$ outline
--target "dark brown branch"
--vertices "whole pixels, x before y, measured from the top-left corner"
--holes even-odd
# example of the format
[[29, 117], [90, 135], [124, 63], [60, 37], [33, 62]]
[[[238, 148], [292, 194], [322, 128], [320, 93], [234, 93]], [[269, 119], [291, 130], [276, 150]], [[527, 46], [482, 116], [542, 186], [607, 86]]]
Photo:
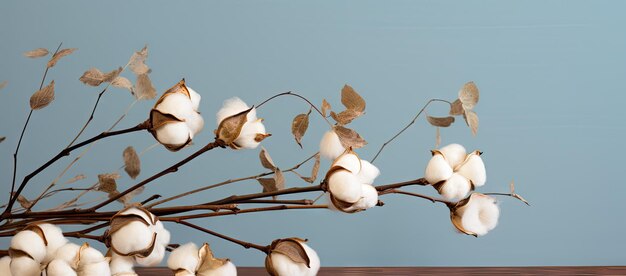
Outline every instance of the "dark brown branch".
[[401, 187], [413, 185], [427, 186], [430, 185], [426, 179], [425, 178], [421, 178], [417, 179], [408, 181], [391, 184], [378, 186], [374, 187], [380, 192], [391, 189], [399, 188]]
[[209, 234], [217, 237], [240, 245], [247, 249], [252, 248], [256, 249], [264, 253], [268, 254], [269, 252], [269, 246], [263, 246], [256, 244], [239, 240], [219, 233], [213, 231], [199, 226], [185, 221], [178, 221], [177, 223], [184, 225], [189, 227]]
[[205, 204], [214, 204], [212, 205], [222, 204], [239, 203], [237, 202], [248, 200], [267, 197], [281, 195], [289, 194], [310, 192], [317, 191], [322, 191], [322, 185], [314, 185], [316, 186], [298, 187], [290, 188], [282, 190], [277, 191], [251, 194], [238, 196], [236, 195], [230, 196], [223, 199], [207, 203]]
[[396, 189], [390, 189], [379, 193], [380, 195], [389, 194], [398, 194], [407, 195], [420, 198], [426, 199], [434, 203], [438, 202], [441, 203], [445, 204], [447, 206], [452, 206], [456, 203], [436, 198], [416, 193], [409, 192]]
[[184, 220], [197, 219], [202, 218], [222, 216], [243, 214], [248, 213], [264, 212], [269, 211], [289, 210], [304, 209], [326, 209], [329, 207], [326, 205], [280, 205], [278, 206], [264, 207], [247, 209], [236, 211], [226, 211], [210, 213], [205, 213], [192, 215], [173, 217], [161, 217], [160, 220], [165, 221], [172, 221], [176, 222]]
[[313, 204], [313, 200], [308, 199], [296, 200], [270, 200], [250, 199], [252, 200], [248, 200], [238, 201], [238, 204], [247, 204], [245, 203], [252, 204], [284, 204], [303, 205], [311, 205]]

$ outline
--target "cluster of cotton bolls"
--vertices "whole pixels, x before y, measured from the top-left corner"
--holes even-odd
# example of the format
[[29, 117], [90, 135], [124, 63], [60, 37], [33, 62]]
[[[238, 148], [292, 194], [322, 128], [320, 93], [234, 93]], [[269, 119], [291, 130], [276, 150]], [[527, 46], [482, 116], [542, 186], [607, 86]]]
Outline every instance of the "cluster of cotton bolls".
[[201, 97], [196, 91], [185, 85], [184, 79], [163, 94], [156, 103], [150, 114], [150, 120], [152, 125], [150, 131], [157, 140], [167, 148], [172, 151], [180, 150], [191, 142], [194, 136], [202, 130], [204, 125], [204, 121], [198, 110]]
[[42, 224], [31, 225], [19, 232], [12, 238], [9, 250], [9, 255], [0, 259], [0, 275], [29, 276], [38, 276], [43, 274], [49, 276], [69, 276], [73, 275], [86, 276], [106, 276], [110, 275], [109, 264], [109, 260], [102, 255], [98, 250], [92, 248], [87, 244], [80, 246], [70, 243], [63, 235], [61, 229], [51, 224], [46, 223]]
[[271, 135], [266, 132], [263, 122], [263, 119], [257, 117], [256, 108], [250, 109], [247, 104], [239, 98], [235, 97], [226, 100], [221, 108], [217, 113], [217, 125], [220, 126], [224, 120], [245, 111], [250, 110], [246, 116], [246, 120], [237, 137], [229, 146], [234, 149], [254, 149], [259, 145], [261, 141]]
[[215, 258], [208, 244], [206, 243], [199, 249], [195, 243], [188, 243], [173, 250], [167, 262], [168, 267], [173, 270], [176, 276], [236, 276], [237, 274], [236, 266], [229, 259], [223, 259]]
[[476, 150], [467, 154], [465, 149], [462, 145], [456, 144], [450, 144], [438, 150], [431, 151], [433, 155], [426, 168], [425, 173], [425, 178], [445, 199], [457, 201], [466, 197], [470, 191], [477, 187], [483, 186], [486, 181], [486, 173], [484, 164], [480, 156], [481, 152]]
[[306, 241], [298, 238], [289, 238], [276, 240], [270, 245], [270, 249], [265, 261], [266, 269], [271, 276], [316, 276], [321, 264], [317, 253], [310, 247], [306, 243]]
[[112, 217], [111, 222], [111, 226], [107, 234], [107, 244], [110, 248], [111, 252], [111, 261], [110, 266], [112, 275], [136, 275], [133, 269], [134, 263], [143, 266], [154, 266], [160, 264], [165, 254], [165, 247], [169, 244], [170, 238], [170, 233], [164, 228], [163, 224], [156, 216], [144, 209], [139, 207], [131, 207], [122, 210]]

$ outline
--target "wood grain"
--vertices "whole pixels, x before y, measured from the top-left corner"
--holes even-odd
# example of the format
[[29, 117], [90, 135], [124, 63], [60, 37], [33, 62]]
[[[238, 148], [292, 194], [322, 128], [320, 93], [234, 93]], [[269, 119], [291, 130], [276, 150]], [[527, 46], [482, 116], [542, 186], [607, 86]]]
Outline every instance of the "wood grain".
[[[591, 267], [587, 266], [573, 267], [556, 266], [552, 267], [326, 267], [321, 269], [319, 275], [321, 276], [340, 275], [352, 276], [357, 275], [443, 275], [513, 275], [626, 275], [626, 266], [601, 266]], [[141, 276], [174, 275], [169, 269], [163, 268], [137, 268], [137, 273]], [[264, 268], [260, 267], [238, 267], [238, 276], [267, 275]]]

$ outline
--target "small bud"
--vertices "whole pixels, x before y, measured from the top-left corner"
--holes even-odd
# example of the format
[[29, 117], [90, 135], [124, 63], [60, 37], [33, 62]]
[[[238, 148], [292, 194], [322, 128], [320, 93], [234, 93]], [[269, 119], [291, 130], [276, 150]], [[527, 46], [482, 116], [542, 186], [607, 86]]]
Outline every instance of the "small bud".
[[345, 152], [345, 148], [342, 145], [340, 140], [338, 136], [334, 131], [330, 130], [325, 133], [320, 143], [320, 154], [321, 156], [330, 160], [334, 160], [343, 153]]

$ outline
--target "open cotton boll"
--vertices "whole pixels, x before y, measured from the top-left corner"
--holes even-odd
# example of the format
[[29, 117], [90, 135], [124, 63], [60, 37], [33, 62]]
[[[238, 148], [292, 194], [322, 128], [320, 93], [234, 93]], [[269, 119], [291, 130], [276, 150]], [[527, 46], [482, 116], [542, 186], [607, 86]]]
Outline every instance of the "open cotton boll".
[[486, 234], [497, 226], [497, 224], [499, 217], [499, 207], [497, 206], [495, 198], [485, 195], [477, 193], [472, 194], [468, 203], [457, 211], [457, 214], [461, 216], [461, 222], [464, 229], [480, 236]]
[[339, 170], [331, 174], [328, 180], [329, 191], [335, 198], [345, 202], [351, 203], [355, 203], [360, 199], [362, 195], [362, 191], [361, 184], [356, 176], [352, 173], [348, 171], [344, 170]]
[[431, 184], [435, 184], [441, 181], [447, 180], [453, 174], [453, 170], [443, 156], [439, 151], [433, 151], [433, 155], [426, 168], [425, 173], [425, 179]]
[[179, 247], [172, 251], [168, 259], [167, 264], [169, 268], [173, 270], [184, 269], [191, 273], [195, 273], [196, 267], [198, 267], [199, 262], [198, 249], [197, 245], [193, 243], [188, 243]]
[[26, 256], [21, 256], [23, 257], [12, 258], [10, 266], [11, 274], [15, 276], [40, 276], [41, 272], [40, 263]]
[[302, 245], [309, 259], [309, 267], [302, 263], [297, 263], [293, 261], [288, 257], [282, 254], [278, 253], [271, 253], [271, 258], [273, 267], [276, 273], [280, 276], [316, 276], [320, 266], [320, 260], [316, 252], [305, 243], [301, 242], [300, 244]]
[[480, 155], [480, 151], [471, 152], [467, 157], [466, 161], [460, 165], [456, 171], [470, 180], [477, 187], [483, 186], [486, 182], [486, 172], [484, 164]]
[[375, 166], [368, 161], [364, 160], [360, 160], [361, 165], [361, 169], [357, 176], [360, 182], [366, 184], [372, 185], [374, 181], [380, 174], [380, 170]]
[[190, 137], [190, 130], [188, 126], [185, 122], [175, 122], [166, 124], [156, 130], [156, 136], [158, 141], [163, 144], [171, 145], [176, 146], [180, 146], [186, 143]]
[[352, 207], [357, 209], [359, 210], [363, 210], [368, 209], [375, 206], [378, 202], [378, 191], [372, 186], [368, 184], [363, 184], [361, 185], [362, 191], [362, 198], [357, 201]]
[[196, 111], [198, 110], [200, 101], [201, 101], [201, 95], [198, 93], [193, 89], [188, 86], [186, 86], [187, 89], [190, 95], [190, 98], [193, 110]]
[[55, 254], [55, 258], [53, 259], [59, 259], [65, 261], [69, 263], [73, 262], [78, 253], [80, 249], [80, 246], [72, 243], [67, 243], [58, 249]]
[[134, 262], [132, 257], [128, 257], [122, 256], [112, 253], [110, 265], [110, 271], [112, 276], [128, 276], [137, 275], [134, 270], [133, 267]]
[[166, 247], [169, 243], [171, 235], [169, 231], [165, 229], [163, 223], [159, 220], [157, 220], [153, 228], [156, 233], [157, 233], [157, 238], [156, 242]]
[[46, 256], [42, 262], [44, 264], [49, 262], [55, 258], [56, 251], [61, 247], [69, 242], [63, 235], [62, 230], [58, 227], [52, 224], [45, 223], [43, 224], [39, 224], [37, 225], [43, 232], [47, 242], [46, 252]]
[[111, 273], [108, 261], [104, 260], [96, 263], [92, 263], [84, 265], [80, 265], [78, 271], [78, 275], [83, 276], [109, 276], [112, 274]]
[[167, 94], [163, 100], [154, 108], [163, 113], [167, 113], [173, 115], [179, 119], [182, 119], [186, 117], [194, 111], [191, 100], [185, 94], [177, 93]]
[[11, 259], [9, 256], [5, 256], [1, 258], [0, 259], [0, 275], [11, 276], [12, 276], [12, 274], [10, 268]]
[[[217, 121], [218, 126], [224, 119], [239, 113], [248, 109], [249, 109], [248, 105], [238, 97], [234, 97], [224, 101], [223, 105], [216, 115]], [[247, 122], [254, 121], [257, 119], [256, 108], [253, 108], [247, 115]]]
[[196, 112], [191, 112], [186, 118], [185, 116], [185, 121], [191, 132], [192, 136], [192, 138], [203, 129], [204, 125], [204, 120], [202, 116], [198, 113]]
[[12, 238], [10, 248], [23, 251], [29, 254], [37, 263], [41, 263], [45, 258], [47, 253], [46, 246], [42, 238], [36, 233], [32, 231], [28, 230], [24, 230], [19, 232]]
[[208, 276], [236, 276], [237, 274], [237, 270], [235, 265], [230, 261], [228, 261], [223, 265], [217, 268], [209, 270], [203, 271], [198, 273], [197, 275]]
[[466, 154], [466, 150], [462, 145], [458, 144], [449, 144], [439, 150], [445, 158], [448, 163], [449, 163], [450, 167], [454, 168], [460, 164], [465, 160]]
[[80, 252], [80, 263], [83, 264], [87, 264], [98, 263], [106, 260], [105, 259], [105, 258], [101, 252], [96, 249], [92, 247], [86, 246], [88, 247], [83, 247], [81, 251]]
[[257, 134], [266, 134], [265, 128], [261, 120], [256, 120], [254, 121], [249, 121], [244, 124], [238, 137], [234, 141], [239, 147], [247, 149], [255, 149], [260, 144], [260, 140], [257, 142]]
[[330, 160], [333, 160], [345, 152], [345, 148], [342, 145], [337, 134], [331, 130], [325, 133], [321, 140], [320, 145], [320, 154], [321, 156]]
[[69, 263], [63, 260], [59, 259], [53, 259], [48, 265], [46, 269], [46, 275], [49, 276], [76, 276], [77, 272], [71, 267]]
[[149, 247], [152, 241], [153, 235], [153, 231], [147, 226], [139, 221], [134, 221], [129, 223], [111, 235], [111, 245], [121, 254], [126, 254], [131, 252], [145, 249]]
[[443, 184], [439, 190], [439, 193], [447, 200], [452, 200], [457, 201], [466, 197], [466, 195], [471, 191], [471, 185], [468, 179], [461, 175], [457, 173], [453, 173], [453, 175]]
[[148, 256], [144, 258], [137, 256], [136, 255], [135, 260], [139, 265], [147, 267], [154, 266], [160, 264], [164, 257], [165, 253], [165, 247], [161, 244], [156, 244], [152, 252]]
[[337, 158], [334, 162], [332, 166], [340, 166], [348, 170], [354, 174], [359, 174], [361, 170], [361, 161], [356, 154], [355, 154], [351, 152], [346, 152]]

